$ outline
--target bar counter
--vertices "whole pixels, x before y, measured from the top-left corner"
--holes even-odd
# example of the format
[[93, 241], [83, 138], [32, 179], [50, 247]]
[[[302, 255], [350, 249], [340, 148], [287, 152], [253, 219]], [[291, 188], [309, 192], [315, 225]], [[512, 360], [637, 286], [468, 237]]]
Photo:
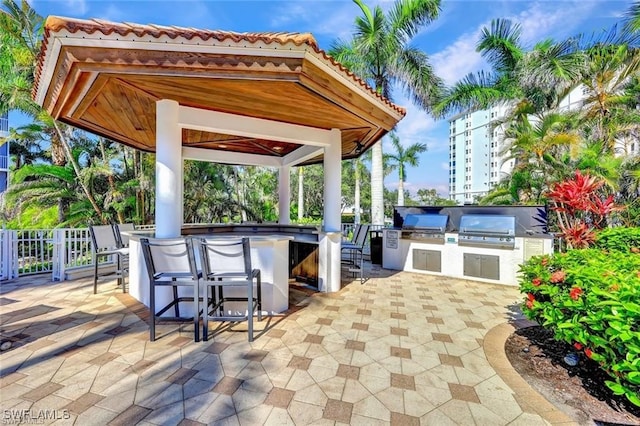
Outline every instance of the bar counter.
[[[306, 243], [318, 242], [318, 229], [314, 226], [304, 226], [269, 224], [242, 224], [240, 225], [191, 225], [182, 227], [182, 235], [218, 239], [249, 237], [251, 244], [251, 253], [252, 267], [261, 269], [262, 287], [262, 305], [264, 314], [271, 315], [283, 312], [288, 309], [289, 277], [289, 245], [291, 241], [298, 241]], [[151, 231], [132, 231], [130, 235], [130, 266], [128, 286], [130, 294], [145, 305], [149, 306], [149, 286], [148, 275], [141, 248], [140, 238], [147, 237], [152, 238], [156, 235]], [[167, 288], [158, 288], [156, 294], [157, 306], [162, 306], [172, 300], [171, 290]], [[246, 311], [243, 304], [234, 305], [230, 304], [228, 308]], [[187, 314], [189, 308], [186, 304], [180, 308]], [[196, 259], [199, 264], [199, 257], [196, 252]]]

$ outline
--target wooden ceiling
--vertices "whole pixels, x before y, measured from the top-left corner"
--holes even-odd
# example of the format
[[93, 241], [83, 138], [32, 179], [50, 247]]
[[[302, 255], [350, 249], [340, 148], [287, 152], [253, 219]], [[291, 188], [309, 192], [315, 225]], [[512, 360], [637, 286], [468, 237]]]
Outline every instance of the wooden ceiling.
[[[45, 38], [39, 64], [34, 97], [56, 119], [144, 151], [155, 151], [156, 101], [169, 98], [184, 106], [324, 129], [341, 129], [343, 159], [358, 156], [393, 128], [406, 112], [382, 98], [319, 49], [310, 35], [290, 34], [245, 34], [81, 20], [51, 17], [45, 23]], [[282, 157], [304, 145], [187, 129], [182, 129], [183, 146]], [[306, 164], [322, 161], [322, 156], [306, 160]]]

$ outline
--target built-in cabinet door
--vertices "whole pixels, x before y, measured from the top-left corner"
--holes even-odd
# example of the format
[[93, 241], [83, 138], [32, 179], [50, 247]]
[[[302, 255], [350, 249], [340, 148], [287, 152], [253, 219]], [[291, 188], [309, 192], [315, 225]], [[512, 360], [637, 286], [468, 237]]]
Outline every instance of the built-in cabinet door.
[[499, 256], [470, 253], [463, 253], [463, 274], [466, 276], [482, 278], [496, 280], [500, 280]]
[[436, 272], [441, 272], [441, 252], [436, 250], [413, 249], [413, 269], [429, 271]]

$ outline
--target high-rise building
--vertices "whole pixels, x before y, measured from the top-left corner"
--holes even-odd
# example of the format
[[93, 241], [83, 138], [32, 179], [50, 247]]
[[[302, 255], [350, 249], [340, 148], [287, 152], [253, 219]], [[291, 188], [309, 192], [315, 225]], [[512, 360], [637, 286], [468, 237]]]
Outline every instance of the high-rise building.
[[492, 187], [498, 183], [503, 175], [509, 173], [513, 166], [512, 161], [502, 162], [499, 154], [503, 141], [503, 130], [499, 127], [495, 127], [491, 124], [499, 119], [504, 117], [508, 109], [507, 105], [499, 105], [486, 110], [470, 111], [452, 117], [449, 122], [449, 198], [460, 204], [466, 204], [474, 202], [477, 198], [486, 195]]
[[0, 116], [0, 193], [3, 193], [6, 189], [8, 185], [9, 171], [9, 142], [7, 141], [3, 143], [1, 139], [5, 138], [9, 135], [8, 118], [8, 114], [6, 113], [1, 115]]
[[[508, 158], [508, 154], [505, 150], [504, 130], [501, 126], [497, 126], [495, 122], [504, 118], [511, 108], [509, 104], [501, 104], [486, 110], [468, 111], [449, 118], [449, 199], [454, 200], [459, 204], [465, 204], [472, 203], [484, 196], [514, 169], [514, 160]], [[565, 111], [582, 107], [584, 96], [582, 87], [578, 87], [569, 93], [562, 101], [559, 106], [559, 111]], [[630, 149], [636, 149], [634, 144]]]

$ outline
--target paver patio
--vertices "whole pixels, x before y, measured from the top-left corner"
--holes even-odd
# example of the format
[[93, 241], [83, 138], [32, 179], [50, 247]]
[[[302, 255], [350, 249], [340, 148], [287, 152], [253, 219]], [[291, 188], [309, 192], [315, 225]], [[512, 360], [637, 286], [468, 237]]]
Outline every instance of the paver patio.
[[220, 325], [208, 342], [193, 342], [193, 326], [172, 324], [158, 326], [159, 340], [149, 343], [146, 308], [110, 283], [101, 284], [98, 295], [92, 295], [91, 278], [50, 283], [49, 276], [27, 277], [0, 284], [1, 337], [13, 339], [13, 348], [0, 354], [0, 401], [5, 419], [38, 413], [55, 413], [58, 419], [44, 419], [45, 424], [191, 425], [204, 424], [297, 424], [492, 425], [566, 424], [567, 418], [550, 409], [545, 417], [526, 385], [509, 379], [511, 387], [502, 379], [509, 367], [491, 367], [501, 350], [498, 344], [485, 342], [486, 334], [497, 325], [521, 319], [517, 304], [520, 298], [517, 288], [402, 272], [386, 271], [374, 266], [370, 271], [371, 278], [362, 286], [357, 279], [335, 294], [315, 294], [303, 300], [286, 315], [257, 322], [257, 339], [249, 344], [242, 325]]

